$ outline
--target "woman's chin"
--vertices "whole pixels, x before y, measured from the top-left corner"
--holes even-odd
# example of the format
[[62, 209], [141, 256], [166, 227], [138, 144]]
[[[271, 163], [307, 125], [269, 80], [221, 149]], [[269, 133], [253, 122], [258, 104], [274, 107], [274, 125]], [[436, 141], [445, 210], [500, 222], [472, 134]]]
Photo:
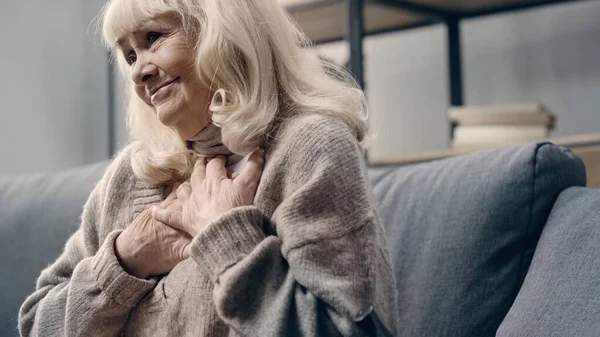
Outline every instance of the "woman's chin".
[[166, 109], [159, 107], [157, 110], [157, 115], [158, 119], [161, 123], [162, 124], [166, 126], [171, 127], [175, 125], [177, 121], [177, 114], [176, 112], [171, 110], [172, 109]]

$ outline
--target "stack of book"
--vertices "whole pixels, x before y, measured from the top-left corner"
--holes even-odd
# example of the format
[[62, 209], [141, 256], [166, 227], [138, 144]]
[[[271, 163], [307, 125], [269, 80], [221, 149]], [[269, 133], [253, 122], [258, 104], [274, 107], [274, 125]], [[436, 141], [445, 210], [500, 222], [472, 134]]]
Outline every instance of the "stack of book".
[[555, 126], [555, 117], [541, 104], [520, 104], [516, 105], [474, 106], [455, 107], [450, 109], [450, 119], [456, 125], [452, 144], [453, 149], [469, 151], [541, 140], [548, 138], [550, 130]]

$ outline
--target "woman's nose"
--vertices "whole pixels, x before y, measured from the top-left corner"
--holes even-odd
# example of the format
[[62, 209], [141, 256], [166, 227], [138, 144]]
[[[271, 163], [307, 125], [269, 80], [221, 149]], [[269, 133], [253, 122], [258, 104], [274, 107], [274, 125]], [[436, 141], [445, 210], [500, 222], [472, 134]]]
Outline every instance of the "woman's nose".
[[158, 68], [153, 64], [147, 61], [147, 58], [141, 58], [139, 56], [135, 64], [134, 69], [132, 73], [132, 79], [136, 85], [144, 85], [147, 81], [158, 73]]

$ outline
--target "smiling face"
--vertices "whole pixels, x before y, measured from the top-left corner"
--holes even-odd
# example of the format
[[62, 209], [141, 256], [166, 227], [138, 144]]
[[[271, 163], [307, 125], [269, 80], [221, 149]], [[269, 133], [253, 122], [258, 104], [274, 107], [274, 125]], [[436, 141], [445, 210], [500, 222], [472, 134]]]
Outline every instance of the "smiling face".
[[192, 40], [184, 30], [180, 19], [174, 15], [164, 15], [145, 22], [137, 29], [120, 37], [117, 43], [118, 49], [128, 64], [136, 94], [148, 105], [154, 109], [161, 123], [176, 130], [180, 137], [184, 140], [191, 139], [209, 124], [210, 118], [209, 105], [212, 94], [209, 89], [201, 83], [194, 66], [195, 56]]

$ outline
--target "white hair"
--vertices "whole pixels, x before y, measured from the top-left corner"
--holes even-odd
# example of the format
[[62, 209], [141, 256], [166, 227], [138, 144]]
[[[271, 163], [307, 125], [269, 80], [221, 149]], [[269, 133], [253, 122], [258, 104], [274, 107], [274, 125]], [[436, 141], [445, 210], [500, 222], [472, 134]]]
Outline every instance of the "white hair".
[[[301, 113], [315, 113], [333, 116], [345, 122], [361, 142], [365, 136], [367, 112], [365, 97], [352, 78], [346, 71], [331, 63], [324, 62], [310, 47], [310, 42], [300, 31], [282, 6], [275, 0], [110, 0], [103, 10], [103, 34], [105, 42], [113, 49], [118, 38], [134, 30], [147, 20], [169, 13], [177, 14], [181, 18], [184, 28], [195, 41], [195, 68], [202, 83], [214, 93], [209, 107], [213, 123], [221, 129], [222, 141], [232, 152], [245, 154], [257, 147], [268, 133], [275, 121], [288, 118]], [[161, 124], [154, 111], [133, 92], [133, 80], [125, 78], [128, 101], [128, 128], [131, 140], [140, 145], [132, 156], [132, 167], [138, 177], [155, 185], [188, 178], [193, 163], [185, 143], [174, 130]], [[127, 74], [127, 65], [123, 57], [117, 57], [121, 72]]]

